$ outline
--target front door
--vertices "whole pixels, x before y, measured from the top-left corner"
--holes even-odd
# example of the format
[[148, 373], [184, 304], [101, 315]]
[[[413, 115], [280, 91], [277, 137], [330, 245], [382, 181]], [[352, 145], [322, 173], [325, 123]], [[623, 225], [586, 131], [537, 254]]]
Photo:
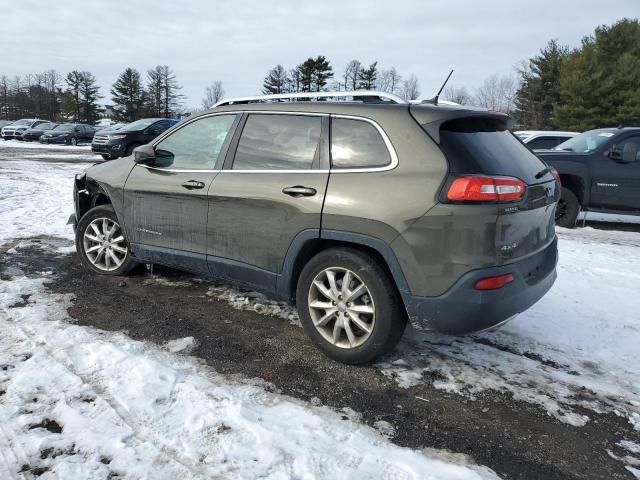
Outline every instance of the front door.
[[324, 139], [328, 117], [322, 115], [250, 113], [245, 119], [234, 156], [229, 159], [225, 169], [214, 179], [209, 192], [208, 253], [211, 272], [270, 290], [275, 288], [276, 276], [281, 272], [288, 248], [297, 234], [306, 230], [308, 235], [319, 235], [323, 202], [328, 180], [328, 153]]
[[207, 192], [217, 173], [215, 169], [218, 159], [224, 157], [237, 116], [233, 114], [201, 117], [175, 130], [155, 144], [156, 160], [152, 165], [135, 165], [126, 182], [124, 192], [125, 224], [133, 253], [148, 260], [198, 271], [206, 271], [207, 219], [208, 205]]
[[608, 154], [594, 159], [591, 196], [591, 203], [596, 207], [613, 210], [628, 210], [635, 211], [640, 210], [640, 134], [622, 139], [612, 146]]

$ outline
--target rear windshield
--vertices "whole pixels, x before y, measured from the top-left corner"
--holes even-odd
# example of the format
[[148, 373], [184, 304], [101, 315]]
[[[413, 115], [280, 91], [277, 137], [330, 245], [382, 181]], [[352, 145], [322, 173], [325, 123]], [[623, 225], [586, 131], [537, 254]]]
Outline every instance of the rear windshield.
[[479, 118], [466, 118], [445, 122], [440, 129], [441, 147], [449, 162], [452, 174], [473, 174], [510, 176], [518, 178], [529, 184], [541, 183], [550, 179], [543, 177], [537, 180], [535, 176], [545, 168], [545, 164], [508, 130], [504, 122], [495, 119]]

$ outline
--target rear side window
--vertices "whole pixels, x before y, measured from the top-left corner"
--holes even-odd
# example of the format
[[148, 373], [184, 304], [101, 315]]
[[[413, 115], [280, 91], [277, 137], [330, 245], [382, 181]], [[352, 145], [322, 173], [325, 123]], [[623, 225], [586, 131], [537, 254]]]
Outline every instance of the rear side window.
[[358, 120], [338, 118], [332, 118], [331, 127], [331, 155], [333, 168], [369, 168], [387, 166], [391, 161], [389, 151], [380, 133], [375, 126], [368, 122]]
[[238, 144], [233, 165], [233, 170], [290, 170], [311, 169], [318, 153], [321, 130], [321, 117], [316, 116], [262, 114], [251, 114], [247, 119]]
[[445, 122], [440, 129], [440, 145], [449, 162], [451, 173], [459, 175], [468, 174], [478, 174], [516, 177], [529, 184], [541, 183], [549, 178], [536, 179], [535, 175], [545, 168], [545, 164], [534, 154], [508, 131], [505, 123], [499, 120], [483, 118], [466, 118]]

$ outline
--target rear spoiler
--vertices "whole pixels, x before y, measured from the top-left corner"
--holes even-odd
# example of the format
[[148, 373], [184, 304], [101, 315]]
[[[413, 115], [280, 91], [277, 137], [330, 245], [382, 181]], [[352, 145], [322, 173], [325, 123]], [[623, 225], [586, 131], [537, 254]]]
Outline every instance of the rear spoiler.
[[419, 105], [411, 105], [408, 109], [414, 118], [434, 141], [438, 144], [440, 143], [440, 128], [442, 124], [448, 121], [463, 118], [485, 118], [499, 121], [504, 124], [506, 128], [510, 128], [513, 122], [511, 117], [501, 112], [471, 107], [465, 107], [438, 105], [437, 106], [421, 104]]

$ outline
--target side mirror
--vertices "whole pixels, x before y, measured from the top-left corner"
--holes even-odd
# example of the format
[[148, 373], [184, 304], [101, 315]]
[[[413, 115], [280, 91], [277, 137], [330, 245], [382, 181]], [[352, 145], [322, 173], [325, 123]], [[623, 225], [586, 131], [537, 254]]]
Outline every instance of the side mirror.
[[151, 145], [143, 145], [134, 149], [134, 159], [135, 163], [139, 164], [150, 165], [155, 163], [156, 157], [156, 153], [154, 147]]

